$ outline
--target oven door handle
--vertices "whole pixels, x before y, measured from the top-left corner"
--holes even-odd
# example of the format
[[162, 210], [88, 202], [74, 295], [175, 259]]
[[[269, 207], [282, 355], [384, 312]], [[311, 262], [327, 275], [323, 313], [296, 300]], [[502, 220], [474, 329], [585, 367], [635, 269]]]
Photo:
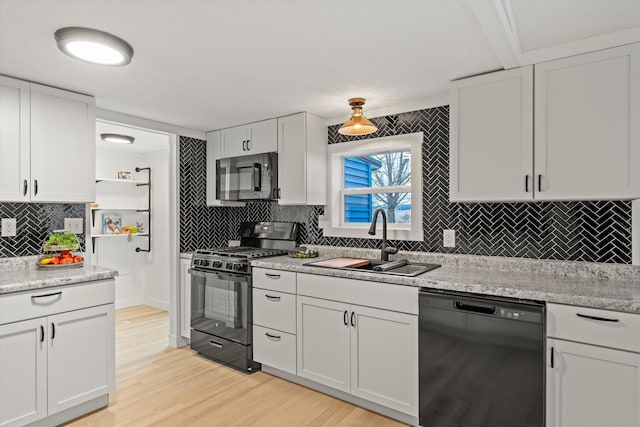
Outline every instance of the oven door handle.
[[211, 275], [215, 276], [220, 279], [223, 280], [238, 281], [234, 279], [240, 278], [247, 280], [249, 276], [242, 275], [238, 275], [226, 273], [214, 272], [215, 271], [208, 272], [198, 271], [200, 270], [188, 269], [188, 273], [196, 277], [206, 278]]

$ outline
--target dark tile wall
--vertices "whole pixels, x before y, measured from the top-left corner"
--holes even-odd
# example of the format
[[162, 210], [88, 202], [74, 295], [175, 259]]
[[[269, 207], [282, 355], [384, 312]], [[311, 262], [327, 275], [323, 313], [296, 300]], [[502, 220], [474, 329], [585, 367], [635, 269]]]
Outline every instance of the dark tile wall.
[[[0, 203], [0, 218], [16, 218], [16, 226], [17, 235], [13, 237], [0, 237], [0, 258], [36, 255], [40, 253], [42, 244], [50, 232], [64, 227], [64, 218], [85, 218], [85, 204], [54, 204], [32, 203]], [[80, 240], [84, 240], [83, 234]]]
[[[391, 244], [405, 250], [484, 255], [621, 263], [631, 263], [631, 201], [504, 203], [449, 203], [448, 198], [449, 179], [448, 172], [448, 119], [447, 106], [371, 119], [379, 128], [375, 134], [362, 137], [351, 137], [338, 134], [338, 125], [329, 127], [328, 144], [418, 132], [424, 132], [423, 155], [423, 241], [396, 241]], [[229, 239], [237, 239], [238, 224], [242, 221], [274, 220], [299, 222], [303, 225], [300, 241], [309, 244], [377, 248], [380, 240], [324, 237], [317, 226], [317, 216], [325, 211], [322, 206], [283, 207], [274, 202], [249, 203], [245, 208], [206, 207], [206, 141], [180, 137], [180, 176], [182, 181], [180, 198], [181, 250], [186, 251], [207, 247], [224, 246]], [[456, 229], [456, 248], [442, 247], [442, 229]]]

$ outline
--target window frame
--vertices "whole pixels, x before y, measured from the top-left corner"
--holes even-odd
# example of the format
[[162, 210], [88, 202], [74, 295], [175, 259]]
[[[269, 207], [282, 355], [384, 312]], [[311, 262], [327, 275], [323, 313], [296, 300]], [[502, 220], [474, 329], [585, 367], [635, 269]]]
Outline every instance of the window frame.
[[388, 224], [387, 230], [388, 238], [394, 240], [420, 241], [424, 239], [423, 235], [422, 170], [422, 154], [423, 132], [413, 133], [341, 143], [328, 145], [328, 193], [323, 232], [324, 237], [342, 237], [380, 239], [380, 231], [374, 236], [367, 234], [371, 223], [345, 223], [344, 200], [346, 194], [373, 194], [377, 192], [406, 192], [409, 186], [381, 187], [358, 189], [344, 189], [344, 158], [364, 156], [388, 152], [409, 151], [411, 156], [411, 224]]

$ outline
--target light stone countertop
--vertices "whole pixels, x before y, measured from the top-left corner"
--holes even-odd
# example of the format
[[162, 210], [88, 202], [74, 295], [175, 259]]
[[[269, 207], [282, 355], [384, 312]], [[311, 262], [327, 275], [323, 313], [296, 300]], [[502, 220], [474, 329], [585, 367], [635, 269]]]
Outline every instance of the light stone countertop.
[[35, 268], [35, 261], [37, 257], [23, 257], [4, 260], [0, 264], [0, 295], [9, 293], [40, 289], [84, 282], [100, 280], [113, 278], [118, 275], [118, 271], [110, 269], [94, 266], [85, 266], [78, 268], [68, 268], [57, 270], [40, 270]]
[[328, 250], [318, 247], [321, 257], [310, 259], [296, 259], [286, 256], [254, 260], [251, 266], [337, 277], [341, 277], [432, 289], [436, 289], [538, 301], [636, 313], [640, 314], [640, 267], [636, 266], [562, 261], [553, 261], [492, 257], [481, 257], [407, 252], [396, 255], [391, 259], [410, 258], [415, 262], [438, 263], [441, 267], [415, 277], [409, 277], [308, 266], [303, 264], [339, 256], [348, 256], [376, 259], [380, 251], [362, 250], [336, 251], [333, 247]]

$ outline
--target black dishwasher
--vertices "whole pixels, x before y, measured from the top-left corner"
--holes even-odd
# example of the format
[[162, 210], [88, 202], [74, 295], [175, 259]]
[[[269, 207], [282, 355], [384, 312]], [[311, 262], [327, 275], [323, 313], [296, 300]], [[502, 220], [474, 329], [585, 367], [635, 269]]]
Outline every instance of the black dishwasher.
[[470, 294], [422, 290], [419, 299], [419, 424], [424, 427], [541, 427], [545, 425], [544, 392], [545, 355], [544, 350], [544, 303], [522, 301], [496, 297], [487, 298]]

